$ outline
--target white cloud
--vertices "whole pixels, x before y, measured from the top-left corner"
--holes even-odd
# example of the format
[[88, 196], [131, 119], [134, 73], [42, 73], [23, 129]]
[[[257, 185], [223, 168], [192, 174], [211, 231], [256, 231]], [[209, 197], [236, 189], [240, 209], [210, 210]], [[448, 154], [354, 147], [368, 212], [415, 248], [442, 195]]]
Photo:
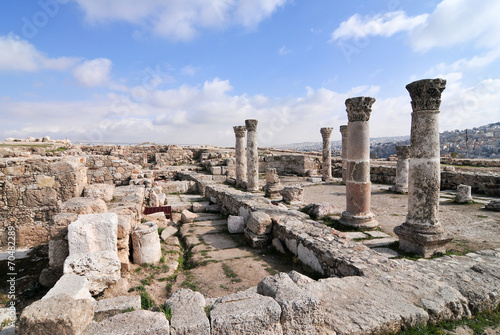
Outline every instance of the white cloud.
[[379, 14], [372, 16], [368, 15], [363, 17], [358, 14], [353, 15], [346, 21], [342, 22], [338, 28], [331, 35], [332, 41], [364, 38], [370, 36], [380, 36], [389, 37], [401, 31], [410, 31], [426, 22], [428, 14], [419, 15], [414, 17], [408, 17], [404, 11], [397, 11]]
[[448, 47], [474, 41], [477, 46], [496, 49], [500, 44], [500, 36], [498, 32], [500, 29], [500, 20], [498, 20], [498, 14], [500, 11], [500, 2], [496, 0], [443, 0], [428, 18], [424, 25], [419, 26], [411, 32], [410, 37], [413, 48], [420, 51], [425, 51], [432, 48], [439, 47]]
[[83, 85], [88, 87], [92, 87], [101, 86], [108, 83], [110, 79], [109, 75], [111, 71], [112, 63], [109, 59], [103, 58], [100, 58], [92, 60], [83, 62], [73, 70], [73, 75], [78, 82]]
[[80, 60], [77, 58], [66, 57], [54, 58], [50, 58], [48, 57], [29, 42], [21, 39], [12, 33], [6, 36], [0, 36], [0, 71], [27, 71], [31, 72], [41, 70], [56, 70], [63, 71], [75, 65]]
[[434, 66], [426, 73], [430, 76], [450, 72], [454, 72], [472, 70], [481, 69], [487, 66], [493, 62], [500, 58], [500, 48], [492, 50], [483, 55], [479, 56], [475, 56], [469, 59], [463, 58], [456, 61], [451, 64], [447, 64], [443, 62], [438, 64]]
[[[86, 20], [93, 24], [114, 21], [124, 21], [141, 26], [147, 30], [151, 29], [155, 34], [178, 40], [191, 40], [201, 29], [210, 28], [217, 28], [222, 29], [231, 25], [239, 25], [249, 28], [256, 26], [264, 19], [272, 15], [277, 8], [284, 5], [288, 0], [159, 0], [145, 0], [141, 1], [131, 0], [76, 0], [86, 15]], [[135, 31], [134, 36], [140, 36], [139, 32]]]
[[285, 46], [283, 46], [279, 49], [279, 53], [280, 55], [284, 55], [288, 54], [292, 52], [289, 48], [288, 50]]

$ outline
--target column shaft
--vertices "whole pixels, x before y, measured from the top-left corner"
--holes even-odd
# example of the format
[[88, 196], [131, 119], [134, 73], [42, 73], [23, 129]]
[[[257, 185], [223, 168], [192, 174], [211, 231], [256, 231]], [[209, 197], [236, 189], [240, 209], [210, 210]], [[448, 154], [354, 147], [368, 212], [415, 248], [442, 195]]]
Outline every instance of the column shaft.
[[370, 168], [369, 120], [371, 111], [371, 107], [375, 101], [375, 98], [365, 97], [346, 99], [346, 104], [349, 121], [348, 123], [347, 138], [346, 179], [346, 211], [342, 213], [340, 221], [344, 225], [362, 228], [370, 228], [377, 227], [378, 223], [370, 209], [371, 195]]
[[251, 192], [255, 192], [259, 190], [258, 169], [258, 156], [257, 133], [257, 120], [245, 120], [246, 128], [248, 132], [247, 137], [247, 190]]
[[450, 234], [445, 231], [439, 221], [440, 161], [439, 134], [439, 126], [438, 117], [442, 91], [445, 89], [446, 81], [442, 79], [428, 79], [414, 82], [406, 86], [412, 99], [412, 105], [413, 111], [412, 115], [410, 161], [409, 168], [408, 211], [406, 222], [394, 228], [394, 232], [400, 237], [400, 249], [427, 257], [436, 252], [445, 252], [445, 246], [452, 238]]
[[347, 156], [347, 132], [348, 128], [347, 125], [342, 125], [341, 127], [340, 125], [340, 130], [342, 137], [341, 145], [342, 145], [341, 155], [342, 161], [342, 181], [345, 185], [346, 179], [346, 174], [347, 166], [346, 162]]
[[397, 158], [395, 185], [391, 187], [391, 191], [398, 193], [408, 193], [408, 176], [409, 166], [410, 146], [405, 145], [403, 146], [396, 146]]
[[246, 184], [247, 178], [247, 165], [245, 145], [246, 126], [235, 126], [233, 128], [235, 133], [236, 141], [235, 145], [236, 165], [236, 187], [242, 187]]
[[323, 139], [323, 146], [322, 153], [323, 163], [322, 178], [324, 181], [332, 179], [331, 150], [331, 142], [330, 138], [333, 128], [325, 127], [320, 129], [321, 134]]

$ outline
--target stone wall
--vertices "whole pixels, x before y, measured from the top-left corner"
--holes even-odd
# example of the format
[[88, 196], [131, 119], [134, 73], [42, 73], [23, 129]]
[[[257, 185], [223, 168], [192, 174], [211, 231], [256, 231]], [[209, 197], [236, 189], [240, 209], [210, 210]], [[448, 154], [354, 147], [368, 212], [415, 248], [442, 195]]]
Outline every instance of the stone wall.
[[456, 159], [449, 157], [441, 157], [441, 163], [444, 164], [460, 166], [466, 166], [487, 167], [500, 167], [500, 159]]
[[16, 226], [17, 247], [24, 247], [34, 246], [48, 241], [48, 225], [53, 215], [57, 213], [61, 202], [81, 195], [84, 187], [87, 182], [85, 159], [80, 157], [62, 157], [52, 158], [36, 156], [29, 158], [0, 159], [0, 246], [4, 247], [7, 239], [5, 232], [8, 226]]
[[500, 174], [467, 172], [453, 171], [441, 171], [441, 189], [455, 189], [461, 184], [470, 186], [473, 193], [485, 194], [491, 196], [500, 196]]
[[311, 173], [318, 174], [321, 169], [321, 165], [320, 156], [316, 157], [314, 156], [295, 154], [289, 155], [269, 155], [265, 157], [266, 168], [275, 168], [279, 174], [293, 174], [301, 176], [305, 176]]
[[140, 171], [140, 166], [132, 164], [127, 161], [118, 158], [114, 156], [94, 155], [86, 157], [87, 176], [89, 184], [98, 183], [114, 184], [115, 185], [128, 185], [130, 180], [134, 174], [138, 174]]

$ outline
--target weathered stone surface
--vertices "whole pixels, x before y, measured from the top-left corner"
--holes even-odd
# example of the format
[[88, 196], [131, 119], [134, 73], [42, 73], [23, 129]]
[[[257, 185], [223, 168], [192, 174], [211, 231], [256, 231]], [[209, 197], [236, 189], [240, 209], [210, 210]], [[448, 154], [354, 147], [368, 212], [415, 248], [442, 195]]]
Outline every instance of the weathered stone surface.
[[171, 326], [171, 335], [204, 334], [210, 335], [210, 323], [204, 310], [205, 304], [206, 306], [205, 299], [199, 292], [194, 292], [188, 289], [180, 289], [173, 294], [169, 299], [165, 301], [165, 305], [170, 307], [172, 311]]
[[62, 294], [48, 299], [39, 300], [24, 309], [23, 313], [21, 314], [19, 327], [21, 334], [45, 335], [50, 334], [73, 335], [81, 335], [93, 319], [93, 305], [91, 301], [87, 299], [76, 300], [65, 294]]
[[329, 203], [314, 203], [307, 205], [303, 210], [314, 219], [318, 219], [329, 215], [336, 215], [341, 214], [341, 210], [337, 209], [333, 204]]
[[158, 233], [158, 228], [156, 224], [152, 222], [147, 222], [136, 227], [132, 233], [133, 255], [133, 260], [135, 264], [149, 263], [153, 264], [159, 262], [162, 255], [161, 250], [160, 239]]
[[254, 233], [258, 235], [270, 234], [272, 230], [272, 222], [271, 217], [266, 213], [257, 211], [255, 212], [251, 212], [247, 220], [246, 225], [247, 229]]
[[117, 237], [118, 239], [122, 239], [130, 235], [132, 228], [132, 227], [135, 223], [134, 221], [133, 214], [119, 214], [118, 216], [117, 233]]
[[170, 237], [177, 233], [178, 230], [179, 229], [173, 226], [168, 226], [162, 231], [161, 235], [161, 239], [164, 241], [165, 241]]
[[471, 203], [473, 200], [471, 194], [471, 186], [465, 185], [458, 185], [457, 187], [457, 191], [455, 201], [457, 203]]
[[396, 174], [395, 185], [389, 189], [396, 193], [408, 193], [408, 174], [409, 166], [410, 146], [405, 145], [403, 146], [396, 146], [397, 158]]
[[186, 209], [182, 211], [181, 216], [181, 221], [184, 223], [192, 223], [198, 216], [198, 214], [192, 212]]
[[64, 274], [74, 273], [78, 275], [84, 276], [90, 281], [90, 291], [95, 294], [105, 289], [108, 285], [117, 281], [120, 277], [120, 269], [121, 267], [117, 252], [117, 226], [118, 218], [115, 213], [105, 213], [103, 214], [96, 214], [80, 215], [77, 220], [68, 226], [68, 232], [69, 254], [64, 264]]
[[233, 234], [243, 233], [243, 232], [245, 228], [245, 221], [243, 216], [237, 216], [229, 215], [227, 223], [228, 231]]
[[108, 211], [107, 206], [105, 202], [101, 199], [89, 198], [83, 198], [77, 197], [69, 200], [62, 204], [61, 208], [61, 212], [70, 213], [81, 214], [104, 213]]
[[77, 220], [79, 214], [71, 213], [60, 213], [52, 217], [51, 224], [49, 229], [50, 239], [57, 238], [66, 238], [67, 232], [67, 227], [73, 222]]
[[65, 261], [69, 253], [68, 241], [65, 239], [51, 239], [49, 242], [49, 266], [54, 269], [57, 268], [62, 269]]
[[84, 277], [74, 274], [65, 274], [60, 278], [52, 289], [50, 289], [47, 293], [42, 299], [48, 299], [61, 294], [66, 294], [76, 300], [81, 299], [89, 299], [93, 302], [93, 299], [89, 291], [89, 281]]
[[138, 311], [141, 310], [141, 298], [138, 294], [133, 296], [120, 296], [112, 298], [104, 299], [99, 300], [95, 302], [94, 309], [94, 320], [98, 322], [106, 318], [108, 318], [121, 313], [125, 310], [130, 310], [130, 309]]
[[195, 213], [200, 213], [204, 212], [206, 208], [210, 205], [210, 202], [206, 201], [202, 201], [204, 202], [194, 202], [192, 205], [192, 211]]
[[346, 178], [347, 168], [346, 162], [347, 156], [347, 133], [348, 129], [347, 125], [341, 125], [339, 130], [340, 130], [342, 138], [341, 141], [342, 151], [341, 149], [342, 167], [342, 181], [345, 185]]
[[284, 334], [280, 323], [281, 309], [279, 304], [273, 299], [269, 297], [260, 295], [256, 293], [256, 287], [251, 289], [217, 299], [213, 305], [210, 314], [212, 335], [230, 335], [234, 334], [249, 335], [257, 334], [268, 335], [275, 335]]
[[274, 298], [280, 306], [282, 310], [281, 319], [281, 323], [283, 328], [283, 332], [287, 334], [315, 334], [316, 325], [322, 322], [319, 318], [320, 302], [315, 296], [297, 286], [286, 273], [280, 273], [276, 275], [267, 277], [257, 285], [257, 293]]
[[285, 186], [280, 192], [283, 198], [283, 201], [287, 203], [287, 204], [296, 205], [301, 205], [303, 202], [303, 191], [302, 187], [298, 186]]
[[151, 207], [157, 207], [164, 204], [160, 204], [160, 200], [157, 193], [152, 189], [150, 189], [148, 193], [148, 205]]
[[101, 199], [107, 202], [111, 201], [113, 198], [114, 189], [115, 189], [114, 185], [108, 184], [92, 184], [85, 186], [84, 192], [84, 196], [90, 198], [96, 198]]
[[123, 313], [104, 320], [100, 322], [93, 322], [88, 326], [83, 335], [94, 335], [98, 334], [115, 335], [162, 335], [169, 334], [170, 330], [169, 323], [163, 313], [141, 310]]

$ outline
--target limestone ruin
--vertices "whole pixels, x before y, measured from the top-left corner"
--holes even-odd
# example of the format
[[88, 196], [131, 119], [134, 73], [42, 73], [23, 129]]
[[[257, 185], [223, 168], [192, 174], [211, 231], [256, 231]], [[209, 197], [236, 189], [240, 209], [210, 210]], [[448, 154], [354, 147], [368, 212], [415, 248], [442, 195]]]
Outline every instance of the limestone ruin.
[[[323, 152], [305, 153], [257, 147], [257, 120], [245, 120], [246, 126], [234, 126], [235, 148], [161, 146], [153, 144], [134, 146], [92, 146], [72, 145], [53, 156], [15, 153], [0, 159], [0, 246], [8, 248], [9, 232], [15, 229], [18, 248], [48, 246], [47, 266], [36, 274], [43, 294], [18, 310], [17, 332], [23, 334], [387, 334], [443, 320], [456, 320], [500, 306], [500, 249], [498, 235], [500, 183], [500, 162], [487, 162], [492, 170], [482, 173], [452, 162], [456, 169], [440, 169], [438, 114], [444, 79], [416, 81], [407, 86], [412, 102], [411, 148], [398, 146], [398, 161], [369, 159], [369, 120], [374, 98], [362, 97], [346, 99], [348, 126], [342, 126], [342, 157], [331, 157], [330, 140], [332, 128], [321, 128]], [[454, 234], [479, 234], [476, 240], [487, 240], [486, 248], [472, 243], [461, 255], [443, 255], [451, 242], [451, 233], [442, 226], [444, 221]], [[402, 257], [403, 252], [438, 257], [416, 261]], [[488, 217], [478, 220], [486, 204]], [[458, 209], [467, 220], [456, 219]], [[438, 207], [440, 202], [447, 202], [449, 209]], [[266, 170], [265, 179], [257, 173]], [[464, 160], [465, 166], [476, 163]]]

